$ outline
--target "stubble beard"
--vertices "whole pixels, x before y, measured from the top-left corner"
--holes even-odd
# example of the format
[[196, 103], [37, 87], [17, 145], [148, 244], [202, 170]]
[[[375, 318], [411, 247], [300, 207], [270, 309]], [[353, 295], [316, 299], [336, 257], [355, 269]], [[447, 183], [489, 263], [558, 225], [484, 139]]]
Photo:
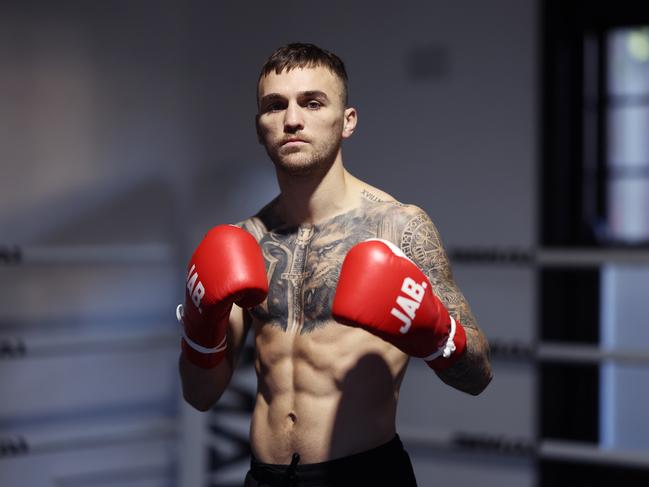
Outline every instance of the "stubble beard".
[[289, 176], [298, 177], [313, 176], [324, 175], [334, 163], [340, 147], [342, 139], [331, 141], [323, 147], [315, 148], [311, 147], [312, 151], [306, 151], [300, 148], [292, 149], [286, 149], [279, 147], [277, 151], [272, 151], [266, 146], [266, 150], [277, 170]]

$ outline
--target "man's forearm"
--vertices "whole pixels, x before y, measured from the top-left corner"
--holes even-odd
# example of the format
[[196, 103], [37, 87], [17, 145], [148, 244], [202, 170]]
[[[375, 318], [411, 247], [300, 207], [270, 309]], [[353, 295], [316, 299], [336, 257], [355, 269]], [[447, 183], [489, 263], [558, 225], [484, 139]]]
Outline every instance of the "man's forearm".
[[218, 400], [226, 389], [232, 375], [232, 370], [228, 359], [222, 360], [220, 364], [214, 368], [206, 369], [196, 366], [190, 362], [181, 354], [179, 360], [179, 368], [182, 386], [183, 396], [186, 401], [195, 408], [200, 411], [206, 411], [212, 407]]
[[493, 376], [491, 368], [488, 342], [480, 330], [472, 327], [465, 327], [466, 339], [466, 348], [463, 356], [449, 368], [436, 373], [447, 384], [461, 391], [474, 395], [480, 394], [490, 382]]

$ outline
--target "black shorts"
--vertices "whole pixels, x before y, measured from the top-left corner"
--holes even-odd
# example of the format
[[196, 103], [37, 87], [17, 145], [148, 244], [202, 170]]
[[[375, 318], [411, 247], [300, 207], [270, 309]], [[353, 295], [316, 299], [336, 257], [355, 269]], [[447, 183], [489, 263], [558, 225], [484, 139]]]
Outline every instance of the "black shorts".
[[299, 455], [294, 453], [291, 465], [263, 464], [253, 457], [251, 459], [251, 466], [244, 483], [244, 487], [311, 487], [385, 485], [404, 487], [416, 486], [416, 481], [410, 459], [399, 438], [396, 434], [393, 439], [385, 444], [370, 450], [349, 456], [320, 463], [306, 464], [299, 464]]

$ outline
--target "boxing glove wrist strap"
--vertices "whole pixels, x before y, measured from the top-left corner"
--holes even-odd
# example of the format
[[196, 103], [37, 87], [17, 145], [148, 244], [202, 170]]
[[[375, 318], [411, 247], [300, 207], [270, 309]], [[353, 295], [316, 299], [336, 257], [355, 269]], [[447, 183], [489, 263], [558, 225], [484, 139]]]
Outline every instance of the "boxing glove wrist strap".
[[445, 358], [449, 358], [452, 353], [456, 351], [456, 346], [454, 342], [454, 339], [457, 327], [455, 319], [450, 315], [451, 325], [451, 329], [447, 340], [444, 346], [439, 348], [437, 351], [426, 357], [423, 357], [423, 360], [427, 362], [434, 360], [441, 356]]
[[223, 351], [227, 348], [226, 337], [225, 335], [222, 340], [216, 347], [210, 348], [204, 347], [197, 343], [187, 336], [184, 324], [183, 317], [183, 305], [179, 304], [176, 309], [176, 316], [179, 322], [182, 326], [182, 334], [183, 338], [187, 344], [194, 350], [200, 353], [205, 354], [210, 354], [219, 353]]

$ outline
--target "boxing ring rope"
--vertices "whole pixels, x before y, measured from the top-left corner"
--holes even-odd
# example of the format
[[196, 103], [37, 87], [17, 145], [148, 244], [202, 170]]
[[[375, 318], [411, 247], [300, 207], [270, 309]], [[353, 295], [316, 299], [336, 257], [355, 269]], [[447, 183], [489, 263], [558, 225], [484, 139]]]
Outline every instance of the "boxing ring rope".
[[505, 435], [487, 434], [471, 432], [454, 432], [428, 431], [420, 429], [412, 429], [400, 428], [400, 436], [411, 445], [425, 448], [472, 453], [501, 455], [509, 457], [532, 458], [543, 460], [557, 460], [583, 462], [599, 465], [611, 465], [635, 468], [649, 468], [649, 455], [644, 451], [600, 449], [597, 445], [581, 442], [553, 439], [547, 439], [536, 442], [527, 438], [516, 438]]
[[162, 439], [175, 439], [178, 433], [175, 419], [159, 417], [160, 418], [141, 418], [136, 421], [96, 425], [90, 422], [85, 422], [82, 427], [61, 429], [55, 432], [39, 429], [38, 431], [7, 435], [0, 437], [0, 460], [4, 457], [23, 455], [34, 455], [118, 444], [144, 442]]
[[[115, 332], [82, 336], [60, 333], [44, 338], [12, 336], [0, 337], [0, 360], [42, 357], [67, 356], [79, 354], [125, 352], [136, 350], [173, 347], [177, 345], [180, 336], [176, 330], [171, 331], [142, 333], [128, 332]], [[531, 361], [546, 363], [583, 364], [595, 364], [606, 361], [629, 364], [649, 365], [649, 351], [629, 349], [604, 349], [593, 345], [565, 344], [550, 342], [541, 342], [536, 347], [513, 341], [497, 340], [490, 340], [492, 358], [500, 360]]]
[[142, 244], [89, 245], [27, 245], [23, 246], [17, 245], [0, 245], [0, 265], [54, 265], [77, 264], [150, 264], [169, 263], [173, 262], [174, 254], [173, 246], [161, 243], [144, 243]]
[[137, 332], [109, 332], [81, 335], [70, 333], [58, 333], [45, 337], [26, 337], [14, 336], [0, 337], [0, 359], [37, 358], [63, 356], [69, 356], [83, 354], [126, 352], [146, 349], [150, 350], [154, 349], [174, 347], [178, 345], [180, 334], [175, 330], [166, 332], [154, 331], [145, 333]]
[[555, 342], [541, 342], [536, 346], [507, 340], [489, 339], [492, 358], [509, 360], [534, 361], [544, 363], [585, 364], [595, 364], [606, 361], [640, 365], [649, 365], [649, 350], [635, 349], [605, 349], [594, 345], [566, 344]]
[[630, 264], [649, 265], [649, 249], [632, 248], [626, 249], [559, 248], [543, 248], [535, 250], [528, 250], [516, 248], [503, 248], [455, 247], [450, 249], [448, 253], [451, 261], [461, 264], [480, 264], [530, 266], [545, 268], [581, 268], [598, 267], [605, 264]]
[[[624, 249], [560, 248], [541, 248], [534, 250], [512, 247], [450, 247], [447, 252], [451, 261], [462, 265], [473, 264], [481, 264], [571, 268], [594, 267], [609, 263], [618, 264], [642, 264], [649, 265], [649, 249], [632, 248]], [[140, 264], [171, 263], [174, 257], [174, 249], [172, 245], [161, 243], [144, 243], [139, 244], [89, 245], [22, 245], [0, 244], [0, 265], [38, 265], [73, 264], [105, 264], [136, 263]]]

